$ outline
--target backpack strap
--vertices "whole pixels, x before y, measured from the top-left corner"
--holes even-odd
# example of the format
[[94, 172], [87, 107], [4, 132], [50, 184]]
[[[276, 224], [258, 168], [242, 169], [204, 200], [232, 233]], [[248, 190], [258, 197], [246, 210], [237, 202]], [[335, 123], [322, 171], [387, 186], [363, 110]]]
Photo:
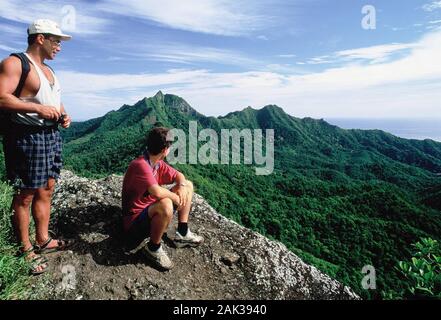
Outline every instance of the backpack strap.
[[13, 53], [9, 56], [14, 56], [20, 59], [22, 67], [22, 71], [19, 83], [14, 93], [14, 96], [19, 97], [24, 86], [27, 77], [30, 71], [30, 62], [27, 56], [23, 53]]

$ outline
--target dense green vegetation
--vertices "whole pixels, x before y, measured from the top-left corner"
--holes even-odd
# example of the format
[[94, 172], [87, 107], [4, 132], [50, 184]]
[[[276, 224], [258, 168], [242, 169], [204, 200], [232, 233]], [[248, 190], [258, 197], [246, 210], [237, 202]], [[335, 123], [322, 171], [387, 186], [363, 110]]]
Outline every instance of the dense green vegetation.
[[386, 298], [393, 299], [441, 299], [441, 247], [438, 241], [428, 238], [423, 238], [421, 241], [413, 245], [415, 251], [414, 251], [412, 259], [408, 262], [400, 261], [397, 268], [405, 279], [403, 288], [397, 292], [391, 292], [385, 295]]
[[17, 248], [12, 240], [12, 236], [10, 220], [10, 210], [9, 210], [12, 197], [12, 188], [3, 182], [0, 182], [0, 267], [0, 300], [11, 299], [20, 299], [28, 297], [30, 293], [29, 278], [29, 269], [28, 265], [24, 259], [16, 256]]
[[[173, 95], [164, 95], [159, 92], [155, 97], [141, 100], [133, 106], [125, 106], [102, 117], [73, 125], [63, 133], [66, 143], [64, 153], [66, 167], [88, 177], [99, 177], [114, 173], [123, 174], [131, 160], [145, 150], [146, 134], [155, 122], [188, 131], [189, 120], [197, 120], [199, 128], [212, 128], [218, 132], [223, 128], [275, 129], [275, 169], [273, 174], [266, 176], [255, 176], [254, 165], [177, 165], [178, 169], [194, 181], [198, 193], [205, 197], [212, 206], [224, 215], [271, 238], [279, 240], [303, 259], [351, 287], [364, 298], [382, 298], [382, 292], [401, 292], [407, 280], [396, 267], [399, 260], [408, 261], [412, 256], [412, 244], [425, 237], [440, 241], [441, 229], [441, 176], [441, 144], [430, 140], [420, 141], [402, 139], [381, 131], [344, 130], [320, 120], [293, 118], [276, 106], [267, 106], [260, 110], [249, 108], [217, 118], [204, 116], [195, 111], [182, 99]], [[361, 282], [364, 275], [361, 271], [364, 265], [373, 265], [376, 269], [378, 290], [370, 291], [362, 289]]]

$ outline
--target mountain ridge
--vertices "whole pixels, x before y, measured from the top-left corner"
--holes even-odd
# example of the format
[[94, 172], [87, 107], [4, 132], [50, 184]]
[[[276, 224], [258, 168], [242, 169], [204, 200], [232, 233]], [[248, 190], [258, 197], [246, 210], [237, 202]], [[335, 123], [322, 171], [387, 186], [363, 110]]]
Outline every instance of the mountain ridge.
[[376, 265], [383, 288], [390, 289], [403, 281], [395, 269], [396, 262], [409, 257], [411, 244], [423, 237], [438, 239], [441, 232], [440, 203], [437, 199], [441, 184], [441, 144], [430, 140], [418, 141], [399, 138], [382, 131], [345, 130], [324, 121], [310, 118], [299, 119], [286, 114], [282, 108], [271, 105], [258, 109], [248, 108], [220, 117], [206, 117], [189, 107], [183, 98], [161, 93], [154, 97], [140, 100], [134, 105], [109, 113], [101, 118], [91, 120], [87, 123], [73, 124], [72, 129], [62, 132], [66, 139], [65, 152], [66, 166], [77, 173], [91, 177], [104, 177], [112, 173], [123, 174], [131, 160], [144, 151], [146, 134], [154, 124], [188, 131], [190, 121], [196, 121], [199, 129], [210, 128], [219, 134], [221, 129], [275, 129], [275, 165], [273, 175], [258, 178], [249, 165], [176, 165], [180, 170], [194, 181], [198, 192], [220, 213], [247, 227], [285, 243], [289, 249], [338, 280], [350, 286], [365, 298], [379, 295], [381, 291], [367, 293], [360, 288], [359, 270], [366, 264]]

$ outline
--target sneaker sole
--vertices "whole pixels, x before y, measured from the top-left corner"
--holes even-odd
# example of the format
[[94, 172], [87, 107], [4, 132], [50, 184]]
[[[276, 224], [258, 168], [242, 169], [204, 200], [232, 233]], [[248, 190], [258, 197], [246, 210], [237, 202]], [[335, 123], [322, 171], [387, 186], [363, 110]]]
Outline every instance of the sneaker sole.
[[151, 257], [148, 253], [144, 252], [143, 253], [146, 259], [154, 265], [154, 266], [166, 271], [171, 270], [174, 266], [173, 262], [169, 267], [160, 264], [155, 258]]
[[202, 241], [197, 243], [193, 242], [186, 242], [178, 241], [174, 241], [175, 246], [178, 248], [191, 247], [195, 247], [199, 246], [204, 242]]
[[172, 264], [171, 266], [167, 267], [162, 265], [152, 258], [147, 257], [148, 261], [152, 263], [156, 267], [161, 269], [167, 271], [172, 269], [174, 265]]

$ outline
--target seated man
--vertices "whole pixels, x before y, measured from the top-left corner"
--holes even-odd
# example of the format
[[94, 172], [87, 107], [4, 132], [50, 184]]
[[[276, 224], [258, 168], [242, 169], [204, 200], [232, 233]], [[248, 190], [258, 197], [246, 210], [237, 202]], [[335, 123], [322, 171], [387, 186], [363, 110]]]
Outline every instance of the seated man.
[[[193, 192], [193, 186], [190, 180], [185, 180], [185, 176], [163, 161], [170, 151], [171, 142], [167, 140], [168, 128], [156, 127], [150, 131], [147, 141], [147, 149], [144, 154], [131, 162], [124, 177], [122, 195], [123, 223], [126, 234], [131, 241], [138, 244], [150, 236], [149, 241], [145, 249], [148, 258], [158, 266], [167, 270], [172, 268], [173, 264], [161, 246], [161, 239], [169, 224], [172, 219], [174, 207], [178, 210], [178, 226], [174, 240], [177, 247], [196, 246], [203, 242], [203, 238], [191, 232], [187, 225]], [[170, 191], [160, 185], [176, 184]]]

